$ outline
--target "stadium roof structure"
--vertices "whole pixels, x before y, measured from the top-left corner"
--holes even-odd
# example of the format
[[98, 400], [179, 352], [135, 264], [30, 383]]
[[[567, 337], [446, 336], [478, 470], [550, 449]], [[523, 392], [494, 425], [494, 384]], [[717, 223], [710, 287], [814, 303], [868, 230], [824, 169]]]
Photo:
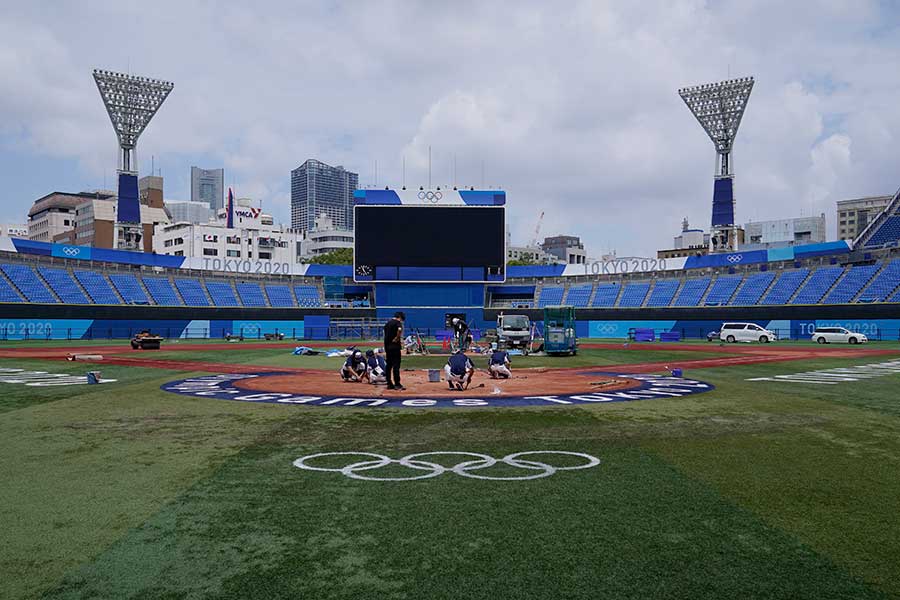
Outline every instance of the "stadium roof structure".
[[139, 137], [168, 95], [174, 87], [173, 83], [155, 79], [95, 69], [93, 76], [119, 141], [120, 150], [119, 159], [119, 169], [126, 172], [132, 172], [133, 154]]
[[680, 96], [711, 139], [720, 158], [720, 163], [717, 175], [723, 176], [732, 174], [731, 169], [730, 153], [754, 83], [753, 76], [714, 83], [682, 88], [678, 90]]

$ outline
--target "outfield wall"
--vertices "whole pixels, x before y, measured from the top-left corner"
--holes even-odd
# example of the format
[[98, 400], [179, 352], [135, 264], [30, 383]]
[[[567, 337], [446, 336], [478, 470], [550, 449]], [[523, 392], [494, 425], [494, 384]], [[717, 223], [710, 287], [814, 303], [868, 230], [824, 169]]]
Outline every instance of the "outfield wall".
[[[336, 328], [332, 320], [382, 323], [400, 309], [407, 313], [407, 327], [430, 337], [443, 330], [446, 312], [463, 313], [474, 329], [483, 331], [494, 326], [499, 309], [488, 309], [470, 304], [475, 293], [471, 290], [463, 306], [404, 307], [400, 303], [402, 295], [395, 295], [397, 306], [372, 309], [290, 308], [247, 308], [73, 305], [57, 304], [0, 304], [0, 339], [84, 339], [127, 338], [145, 328], [169, 338], [220, 338], [230, 333], [251, 338], [263, 337], [267, 333], [283, 333], [287, 339], [327, 339], [330, 334], [340, 337], [360, 337], [358, 328]], [[717, 330], [726, 321], [753, 322], [776, 331], [780, 338], [806, 338], [818, 326], [842, 326], [875, 339], [900, 340], [900, 304], [675, 308], [655, 309], [578, 309], [576, 328], [579, 337], [626, 339], [631, 329], [650, 328], [658, 332], [677, 331], [685, 338], [704, 338], [709, 331]], [[527, 314], [542, 329], [543, 311], [539, 309], [521, 310], [505, 309], [506, 313]], [[379, 329], [367, 328], [363, 337], [377, 337]]]

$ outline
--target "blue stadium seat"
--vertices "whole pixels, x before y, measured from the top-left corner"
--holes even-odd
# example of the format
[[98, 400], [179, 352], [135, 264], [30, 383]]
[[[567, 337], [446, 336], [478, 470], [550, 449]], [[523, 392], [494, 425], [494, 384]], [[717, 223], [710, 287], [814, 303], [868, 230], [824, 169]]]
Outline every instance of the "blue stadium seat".
[[564, 289], [563, 287], [557, 287], [543, 287], [539, 296], [537, 305], [538, 307], [551, 306], [557, 306], [562, 304]]
[[849, 303], [868, 283], [880, 268], [880, 264], [856, 266], [851, 268], [824, 299], [823, 304], [834, 304]]
[[209, 301], [199, 281], [192, 279], [175, 279], [175, 284], [184, 301], [185, 305], [190, 306], [209, 306]]
[[784, 271], [776, 281], [772, 285], [771, 289], [765, 296], [760, 303], [762, 305], [782, 305], [788, 302], [802, 282], [806, 279], [809, 274], [809, 270], [805, 268], [800, 269]]
[[705, 305], [710, 306], [717, 306], [729, 304], [728, 303], [743, 280], [742, 276], [734, 276], [732, 277], [718, 277], [712, 285], [705, 300]]
[[122, 297], [126, 304], [149, 304], [149, 300], [141, 285], [140, 281], [132, 274], [110, 274], [109, 278], [113, 285]]
[[890, 302], [900, 302], [900, 289], [898, 289], [898, 290], [894, 292], [894, 294], [889, 297], [888, 300]]
[[732, 299], [730, 304], [738, 306], [749, 306], [756, 305], [759, 301], [766, 289], [768, 289], [775, 277], [775, 273], [768, 270], [767, 272], [757, 273], [747, 277], [743, 285]]
[[889, 242], [894, 242], [900, 240], [900, 216], [889, 216], [871, 236], [865, 244], [865, 247], [877, 247], [885, 244]]
[[317, 286], [313, 285], [295, 285], [294, 288], [295, 295], [299, 306], [304, 307], [320, 307], [322, 304]]
[[626, 284], [622, 293], [618, 306], [621, 307], [641, 307], [649, 290], [650, 282], [639, 282]]
[[238, 283], [236, 286], [237, 291], [243, 305], [249, 307], [266, 307], [266, 300], [261, 289], [259, 284], [253, 283]]
[[646, 304], [647, 307], [666, 307], [670, 305], [680, 285], [679, 279], [661, 279], [656, 281]]
[[285, 285], [265, 284], [264, 288], [270, 304], [273, 307], [294, 307], [296, 304], [291, 294], [290, 288]]
[[698, 306], [710, 283], [710, 277], [697, 279], [686, 279], [673, 305], [676, 307], [683, 307]]
[[791, 304], [818, 304], [829, 288], [831, 288], [844, 271], [844, 267], [823, 267], [815, 270], [790, 303]]
[[81, 290], [70, 274], [67, 269], [61, 269], [46, 267], [38, 267], [39, 273], [50, 286], [63, 303], [70, 304], [90, 304], [91, 302]]
[[599, 283], [597, 287], [592, 304], [592, 307], [606, 307], [610, 308], [614, 306], [620, 290], [620, 285], [613, 283]]
[[122, 304], [122, 300], [118, 297], [102, 274], [91, 271], [74, 271], [75, 277], [84, 288], [94, 303], [114, 305], [115, 304]]
[[237, 298], [230, 283], [217, 281], [205, 281], [206, 288], [214, 305], [219, 306], [232, 307], [241, 306]]
[[156, 304], [164, 306], [179, 306], [184, 304], [178, 297], [168, 279], [144, 277], [142, 281], [153, 298]]
[[42, 303], [57, 303], [59, 302], [36, 274], [31, 267], [22, 265], [2, 264], [0, 267], [9, 279], [29, 302]]
[[900, 284], [900, 259], [895, 259], [888, 263], [882, 271], [862, 293], [857, 302], [881, 302], [891, 297], [893, 291], [897, 289]]
[[587, 307], [593, 288], [593, 284], [586, 284], [584, 285], [574, 285], [570, 287], [566, 296], [565, 304], [576, 307]]
[[0, 302], [22, 302], [25, 300], [5, 278], [0, 277]]

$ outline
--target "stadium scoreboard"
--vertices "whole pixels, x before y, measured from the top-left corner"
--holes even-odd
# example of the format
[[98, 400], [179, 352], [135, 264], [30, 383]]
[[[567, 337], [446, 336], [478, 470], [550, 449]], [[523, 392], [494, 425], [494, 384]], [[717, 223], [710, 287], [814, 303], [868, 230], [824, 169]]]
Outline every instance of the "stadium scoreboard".
[[492, 190], [367, 190], [356, 190], [354, 197], [354, 279], [358, 282], [499, 282], [505, 281], [506, 247], [505, 222], [505, 192]]

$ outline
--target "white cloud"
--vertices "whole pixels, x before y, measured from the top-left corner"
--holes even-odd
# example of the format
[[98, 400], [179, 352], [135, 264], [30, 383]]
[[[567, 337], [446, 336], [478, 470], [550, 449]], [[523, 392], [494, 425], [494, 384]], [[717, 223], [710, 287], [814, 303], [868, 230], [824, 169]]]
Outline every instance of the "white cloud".
[[[2, 152], [75, 161], [90, 181], [115, 168], [114, 137], [89, 73], [96, 66], [174, 80], [176, 88], [140, 140], [140, 164], [145, 170], [152, 154], [164, 169], [169, 196], [186, 199], [189, 166], [224, 166], [239, 195], [255, 195], [283, 221], [289, 216], [289, 171], [310, 156], [358, 171], [361, 183], [374, 183], [374, 162], [378, 160], [379, 184], [400, 185], [404, 157], [408, 185], [426, 182], [427, 148], [432, 147], [433, 182], [451, 184], [455, 159], [458, 183], [480, 185], [483, 163], [486, 184], [506, 187], [515, 239], [530, 239], [538, 213], [546, 211], [544, 232], [580, 234], [595, 253], [612, 246], [624, 254], [649, 254], [668, 245], [686, 215], [696, 227], [708, 224], [714, 159], [713, 147], [676, 94], [680, 86], [751, 74], [758, 78], [735, 148], [739, 220], [762, 219], [825, 211], [833, 223], [833, 201], [843, 196], [890, 192], [897, 186], [892, 149], [900, 132], [899, 81], [888, 75], [900, 60], [895, 14], [876, 2], [787, 3], [658, 2], [629, 3], [583, 2], [562, 6], [537, 2], [422, 4], [402, 2], [236, 5], [157, 2], [153, 8], [101, 1], [58, 6], [52, 15], [38, 5], [9, 6], [0, 19], [0, 137]], [[41, 193], [57, 186], [51, 173], [38, 169], [16, 175]]]

